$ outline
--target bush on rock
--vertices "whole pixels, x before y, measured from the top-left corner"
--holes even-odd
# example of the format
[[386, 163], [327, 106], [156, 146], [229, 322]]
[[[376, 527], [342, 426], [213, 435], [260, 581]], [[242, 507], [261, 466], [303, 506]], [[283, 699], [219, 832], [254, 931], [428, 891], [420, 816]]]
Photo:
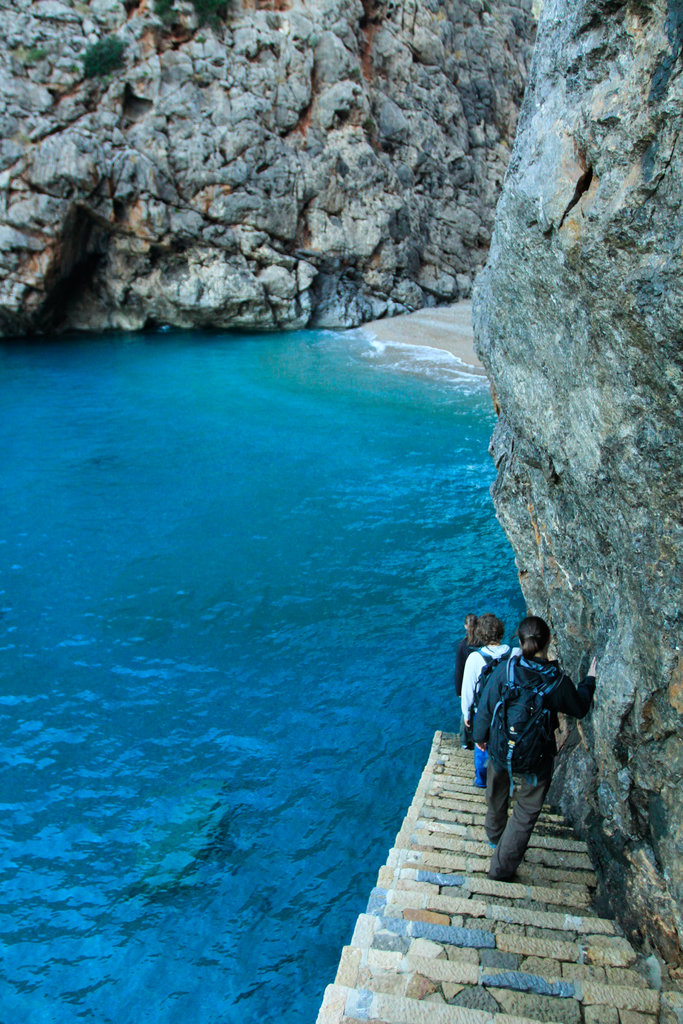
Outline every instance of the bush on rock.
[[123, 65], [125, 46], [122, 40], [115, 36], [107, 36], [89, 47], [82, 57], [85, 77], [101, 77], [109, 74]]

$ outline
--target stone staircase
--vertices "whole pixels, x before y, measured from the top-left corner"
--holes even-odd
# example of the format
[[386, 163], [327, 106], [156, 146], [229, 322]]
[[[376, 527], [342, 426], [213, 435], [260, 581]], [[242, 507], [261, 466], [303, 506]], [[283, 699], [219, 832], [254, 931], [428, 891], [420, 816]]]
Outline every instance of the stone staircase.
[[326, 989], [317, 1024], [499, 1024], [676, 1024], [683, 1019], [683, 996], [651, 987], [639, 967], [637, 954], [613, 921], [598, 917], [591, 906], [596, 879], [586, 848], [560, 815], [542, 813], [514, 883], [495, 882], [486, 878], [491, 851], [483, 828], [485, 793], [473, 787], [473, 759], [453, 735], [438, 732], [413, 801], [364, 913], [359, 916], [350, 945], [343, 949], [335, 982]]

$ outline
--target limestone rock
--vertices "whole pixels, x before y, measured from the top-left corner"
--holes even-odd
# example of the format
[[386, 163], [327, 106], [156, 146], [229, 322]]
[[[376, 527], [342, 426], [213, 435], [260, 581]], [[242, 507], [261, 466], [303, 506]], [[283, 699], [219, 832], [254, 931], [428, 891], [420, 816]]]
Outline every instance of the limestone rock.
[[489, 261], [477, 284], [474, 308], [476, 347], [489, 373], [500, 417], [491, 448], [499, 472], [493, 493], [500, 518], [512, 542], [529, 609], [550, 618], [562, 660], [575, 678], [586, 670], [592, 650], [598, 655], [599, 677], [595, 708], [564, 750], [555, 793], [587, 833], [626, 927], [655, 943], [668, 960], [680, 958], [683, 929], [683, 738], [681, 713], [681, 404], [683, 277], [681, 204], [683, 200], [683, 82], [679, 70], [683, 37], [680, 9], [664, 0], [546, 0], [517, 137], [497, 214]]
[[[200, 26], [191, 3], [176, 1], [176, 23], [165, 26], [150, 3], [0, 0], [6, 44], [0, 54], [0, 231], [5, 231], [0, 284], [0, 333], [27, 333], [64, 327], [133, 328], [155, 323], [280, 328], [305, 324], [356, 325], [366, 319], [466, 296], [488, 250], [494, 209], [511, 146], [535, 29], [530, 0], [502, 0], [489, 9], [458, 0], [408, 6], [379, 0], [292, 0], [275, 11], [260, 3], [235, 4], [225, 25]], [[114, 34], [125, 44], [124, 66], [105, 78], [83, 79], [82, 59], [88, 45]]]

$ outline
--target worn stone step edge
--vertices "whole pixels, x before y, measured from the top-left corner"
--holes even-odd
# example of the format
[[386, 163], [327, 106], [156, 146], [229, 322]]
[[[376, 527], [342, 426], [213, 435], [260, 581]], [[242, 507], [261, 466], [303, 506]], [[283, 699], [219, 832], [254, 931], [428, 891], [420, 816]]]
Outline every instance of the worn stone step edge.
[[[445, 874], [477, 873], [486, 875], [490, 858], [468, 857], [451, 853], [438, 853], [402, 846], [394, 846], [389, 852], [386, 864], [391, 867], [408, 867], [431, 870]], [[575, 869], [569, 870], [541, 865], [531, 866], [522, 862], [517, 872], [517, 883], [525, 884], [526, 876], [533, 874], [535, 880], [550, 883], [561, 882], [563, 886], [577, 885], [581, 888], [588, 887], [594, 889], [597, 885], [597, 877], [594, 871], [579, 871]]]
[[[429, 793], [422, 808], [422, 817], [438, 817], [444, 820], [463, 820], [463, 816], [467, 816], [466, 824], [483, 824], [486, 814], [486, 806], [485, 795], [479, 798], [469, 794], [462, 794], [456, 799], [449, 799]], [[572, 838], [577, 834], [567, 822], [561, 823], [550, 819], [549, 813], [542, 812], [537, 822], [537, 827], [542, 827], [547, 835], [555, 835], [559, 838]]]
[[[485, 813], [486, 800], [485, 789], [472, 785], [471, 780], [468, 784], [456, 789], [445, 790], [441, 784], [428, 788], [426, 795], [426, 801], [439, 801], [463, 812], [481, 814]], [[540, 823], [572, 831], [571, 826], [563, 816], [555, 813], [550, 809], [550, 805], [546, 804], [538, 820]]]
[[[520, 899], [536, 904], [534, 908], [522, 907], [530, 913], [559, 913], [557, 907], [561, 908], [563, 914], [599, 921], [598, 914], [586, 913], [586, 908], [561, 899], [561, 892], [552, 904], [552, 910], [548, 910], [548, 900], [530, 897], [510, 896], [506, 894], [496, 895], [497, 902], [491, 903], [492, 892], [475, 894], [467, 890], [456, 891], [451, 886], [450, 891], [440, 892], [439, 886], [399, 879], [398, 884], [387, 887], [378, 884], [371, 892], [378, 894], [383, 893], [385, 904], [394, 916], [409, 910], [456, 916], [479, 917], [492, 920], [502, 920], [502, 912], [507, 908], [511, 911], [515, 910]], [[496, 907], [498, 914], [488, 913], [488, 907]], [[601, 926], [597, 930], [605, 934], [612, 934]], [[489, 901], [480, 897], [489, 895]], [[507, 923], [529, 923], [509, 921]], [[520, 887], [529, 890], [533, 887]]]
[[442, 733], [437, 730], [433, 738], [431, 750], [426, 764], [421, 775], [411, 803], [404, 819], [404, 823], [409, 820], [418, 816], [419, 809], [425, 798], [429, 787], [433, 768], [437, 765], [439, 757], [439, 747]]
[[[462, 794], [462, 799], [456, 798], [452, 799], [436, 794], [428, 793], [423, 807], [424, 817], [437, 815], [445, 820], [454, 820], [455, 815], [459, 821], [463, 815], [479, 818], [485, 817], [485, 804], [463, 807], [463, 801], [469, 799], [469, 794]], [[549, 819], [550, 812], [542, 813], [537, 822], [536, 828], [543, 829], [545, 834], [559, 838], [572, 838], [576, 835], [575, 831], [568, 822], [559, 822]], [[470, 825], [475, 824], [470, 821], [464, 822]]]
[[508, 1015], [425, 1001], [419, 1001], [335, 985], [331, 985], [326, 988], [322, 1005], [317, 1020], [317, 1024], [341, 1024], [345, 1021], [371, 1021], [375, 1024], [560, 1024], [560, 1022]]
[[359, 948], [371, 947], [378, 932], [386, 931], [399, 939], [409, 940], [424, 939], [437, 944], [457, 947], [463, 950], [495, 949], [528, 957], [533, 956], [547, 958], [564, 962], [604, 967], [630, 967], [637, 962], [637, 955], [628, 940], [620, 936], [592, 935], [584, 937], [580, 940], [562, 940], [525, 935], [502, 928], [494, 933], [470, 929], [450, 928], [444, 932], [443, 927], [420, 922], [407, 922], [399, 930], [408, 934], [400, 935], [384, 927], [385, 921], [373, 914], [362, 913], [358, 916], [350, 945]]
[[[476, 820], [477, 824], [483, 824], [486, 814], [486, 808], [485, 797], [473, 799], [470, 794], [463, 794], [461, 799], [457, 801], [447, 801], [451, 806], [443, 809], [451, 811], [458, 814], [458, 820], [463, 820], [464, 815]], [[537, 822], [537, 826], [547, 830], [549, 834], [567, 834], [571, 836], [575, 835], [573, 828], [564, 820], [557, 821], [557, 816], [543, 810]], [[468, 824], [474, 823], [472, 821], [464, 821]], [[433, 795], [429, 794], [430, 800], [433, 799]], [[425, 806], [432, 806], [432, 804], [425, 804]]]
[[[362, 927], [369, 927], [374, 940], [378, 938], [380, 933], [386, 933], [383, 940], [384, 948], [398, 950], [405, 952], [413, 939], [426, 939], [437, 944], [475, 949], [500, 949], [498, 941], [499, 935], [510, 935], [505, 926], [511, 923], [503, 920], [497, 923], [501, 926], [496, 932], [470, 926], [438, 924], [422, 920], [407, 920], [402, 918], [383, 916], [374, 912], [359, 916], [357, 926], [361, 918], [374, 918], [375, 923], [373, 927], [365, 923]], [[572, 932], [568, 940], [584, 948], [604, 944], [597, 940], [608, 939], [618, 939], [621, 937], [596, 933], [582, 933], [580, 943], [578, 933]], [[617, 943], [613, 948], [617, 950], [620, 956], [634, 956], [633, 950]], [[353, 945], [367, 945], [373, 942], [360, 942], [354, 929]], [[544, 930], [533, 924], [522, 925], [522, 927], [533, 927], [540, 931]], [[632, 966], [624, 963], [609, 966]], [[559, 941], [550, 936], [548, 942]], [[554, 929], [552, 935], [557, 934]]]
[[[430, 911], [448, 916], [480, 917], [485, 920], [508, 924], [515, 924], [561, 932], [571, 932], [580, 935], [616, 935], [617, 931], [613, 921], [605, 918], [532, 910], [511, 905], [487, 904], [482, 901], [473, 901], [440, 895], [427, 900], [426, 894], [423, 902], [429, 902], [429, 906], [410, 908], [399, 908]], [[367, 911], [383, 918], [395, 895], [395, 891], [376, 888], [371, 893]], [[402, 921], [406, 919], [393, 916], [394, 920]], [[469, 903], [472, 909], [462, 909]], [[435, 927], [449, 927], [450, 925], [443, 924]]]
[[[485, 812], [476, 813], [460, 808], [432, 808], [431, 803], [423, 806], [423, 817], [433, 821], [442, 821], [468, 829], [475, 829], [484, 832]], [[533, 836], [555, 839], [575, 840], [576, 834], [570, 826], [562, 827], [539, 819], [534, 829]], [[432, 810], [429, 814], [424, 813], [427, 809]]]
[[[474, 786], [471, 779], [464, 779], [456, 785], [451, 786], [443, 783], [443, 774], [433, 777], [433, 783], [428, 792], [428, 798], [461, 803], [466, 803], [474, 807], [485, 804], [485, 791], [483, 787]], [[548, 823], [567, 828], [571, 828], [565, 817], [552, 811], [549, 805], [545, 805], [546, 809], [542, 813], [540, 820], [544, 820]]]
[[[402, 831], [398, 834], [403, 838], [409, 832], [408, 845], [420, 849], [440, 850], [466, 854], [472, 856], [490, 857], [492, 851], [488, 844], [427, 830], [418, 828]], [[524, 856], [527, 863], [541, 863], [548, 866], [568, 867], [591, 871], [593, 866], [588, 854], [552, 849], [530, 844]]]
[[[416, 820], [416, 828], [441, 833], [446, 835], [463, 836], [472, 841], [488, 842], [485, 830], [482, 826], [468, 825], [462, 825], [456, 820], [450, 821], [424, 815], [423, 807], [423, 815]], [[533, 831], [531, 837], [529, 846], [543, 849], [584, 854], [588, 857], [588, 848], [585, 841], [551, 836], [541, 835]]]
[[[467, 822], [461, 823], [460, 815], [463, 813], [459, 807], [448, 808], [438, 807], [427, 801], [422, 808], [417, 821], [425, 821], [425, 827], [439, 828], [445, 831], [452, 829], [461, 829], [474, 830], [485, 838], [484, 823]], [[576, 837], [576, 833], [569, 827], [563, 829], [561, 834], [557, 829], [549, 832], [537, 830], [538, 826], [544, 823], [539, 819], [532, 835], [533, 839], [549, 848], [572, 850], [576, 852], [588, 852], [588, 847], [585, 841]]]
[[587, 1005], [615, 1006], [619, 1009], [650, 1013], [657, 1013], [659, 1009], [659, 992], [644, 986], [613, 985], [577, 978], [550, 977], [526, 971], [487, 966], [438, 958], [418, 956], [397, 952], [355, 948], [351, 946], [343, 949], [335, 983], [352, 987], [359, 986], [360, 980], [359, 972], [361, 967], [369, 968], [370, 973], [406, 975], [406, 990], [402, 995], [409, 997], [407, 990], [410, 980], [417, 974], [433, 982], [503, 989], [551, 997], [574, 1000]]
[[[456, 826], [453, 830], [453, 834], [458, 834], [459, 829], [467, 830], [472, 828], [483, 830], [485, 821], [485, 812], [475, 816], [466, 811], [461, 810], [445, 823]], [[424, 808], [412, 808], [403, 820], [398, 834], [403, 834], [416, 828], [418, 822], [423, 822], [423, 828], [432, 827], [433, 832], [442, 831], [446, 834], [445, 830], [433, 828], [433, 819], [425, 818], [423, 814]], [[531, 838], [539, 846], [539, 840], [548, 838], [547, 834], [534, 831]], [[468, 821], [467, 817], [473, 819]]]
[[[403, 843], [402, 848], [425, 858], [424, 862], [431, 865], [442, 864], [450, 866], [454, 870], [469, 873], [487, 875], [492, 851], [487, 846], [485, 854], [482, 849], [478, 852], [467, 849], [458, 850], [428, 843], [416, 843], [410, 841], [411, 837], [400, 836], [396, 838]], [[528, 850], [516, 873], [517, 880], [531, 876], [538, 882], [563, 881], [574, 873], [578, 874], [577, 881], [586, 884], [593, 884], [594, 871], [568, 860], [574, 855], [562, 853], [561, 858], [550, 858], [542, 851]]]
[[[476, 813], [459, 808], [448, 815], [447, 820], [458, 824], [465, 828], [484, 829], [486, 815], [485, 810]], [[533, 835], [560, 838], [573, 839], [577, 834], [569, 827], [561, 827], [539, 819], [534, 829]]]
[[[447, 979], [456, 983], [456, 974], [465, 977], [464, 967], [469, 970], [468, 980], [457, 983], [478, 983], [478, 968], [489, 970], [493, 968], [520, 971], [525, 974], [549, 976], [548, 970], [540, 971], [539, 966], [558, 969], [557, 980], [567, 981], [584, 980], [610, 986], [645, 989], [649, 987], [645, 977], [636, 970], [626, 967], [597, 966], [592, 964], [578, 963], [571, 959], [558, 959], [548, 955], [544, 956], [505, 952], [495, 949], [478, 950], [465, 947], [449, 947], [448, 956], [444, 957], [445, 947], [426, 939], [417, 939], [411, 943], [406, 953], [381, 948], [344, 946], [335, 980], [339, 984], [362, 987], [365, 983], [358, 973], [359, 967], [365, 967], [371, 972], [393, 972], [396, 958], [414, 963], [422, 959], [427, 964], [434, 962], [441, 975], [448, 974]], [[575, 946], [574, 953], [579, 949], [578, 944], [562, 943], [556, 940], [550, 943], [534, 939], [535, 948], [543, 947], [545, 952], [566, 952], [568, 946]], [[504, 959], [513, 956], [518, 964], [514, 967]], [[432, 976], [429, 970], [420, 968], [420, 973]], [[617, 975], [616, 979], [610, 978], [610, 972]], [[555, 977], [551, 969], [550, 975]]]
[[530, 900], [539, 903], [572, 906], [583, 909], [586, 914], [590, 913], [591, 895], [587, 886], [575, 886], [567, 889], [514, 882], [500, 882], [486, 878], [469, 878], [464, 875], [444, 874], [411, 868], [394, 869], [384, 864], [378, 873], [377, 884], [379, 888], [437, 893], [444, 888], [449, 890], [451, 894], [462, 893], [503, 898], [510, 900]]

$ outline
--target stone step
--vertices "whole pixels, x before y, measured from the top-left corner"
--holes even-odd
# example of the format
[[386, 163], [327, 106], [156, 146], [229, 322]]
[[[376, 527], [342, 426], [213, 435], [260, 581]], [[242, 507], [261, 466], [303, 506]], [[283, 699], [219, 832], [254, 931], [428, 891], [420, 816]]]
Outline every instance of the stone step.
[[[536, 984], [538, 991], [522, 988], [503, 989], [498, 985], [465, 988], [461, 983], [437, 979], [436, 984], [425, 976], [415, 985], [415, 976], [404, 983], [408, 992], [412, 984], [414, 995], [404, 995], [336, 984], [327, 988], [317, 1024], [342, 1024], [364, 1020], [387, 1024], [537, 1024], [550, 1024], [574, 1020], [578, 1023], [585, 1019], [580, 1007], [593, 1009], [592, 1019], [599, 1022], [601, 1010], [617, 1009], [637, 1012], [654, 1021], [659, 1008], [658, 993], [640, 989], [631, 989], [580, 982], [547, 982], [541, 978], [521, 977], [521, 985]], [[488, 995], [489, 1009], [480, 1009], [473, 1006], [448, 1004], [444, 995], [444, 987], [453, 999], [462, 998], [463, 992], [474, 992], [481, 1006]], [[535, 1014], [521, 1016], [517, 1011], [525, 1008]], [[512, 1013], [500, 1012], [501, 1003], [510, 1009]], [[497, 980], [495, 975], [488, 975], [485, 982]], [[553, 1010], [557, 1010], [557, 1017], [549, 1017]]]
[[434, 894], [440, 892], [453, 895], [479, 895], [491, 898], [547, 904], [555, 904], [579, 909], [588, 914], [593, 913], [590, 906], [591, 896], [588, 887], [548, 887], [496, 881], [486, 878], [485, 879], [423, 871], [410, 868], [394, 869], [385, 866], [378, 876], [378, 888], [404, 890]]
[[613, 1006], [619, 1009], [647, 1013], [658, 1013], [660, 994], [647, 988], [645, 980], [635, 972], [627, 970], [613, 971], [616, 983], [604, 981], [605, 970], [594, 968], [587, 969], [598, 973], [597, 979], [589, 973], [571, 972], [562, 973], [560, 964], [555, 962], [556, 974], [546, 968], [543, 973], [518, 967], [506, 966], [500, 954], [494, 953], [488, 956], [488, 963], [478, 964], [473, 957], [450, 960], [445, 958], [371, 949], [344, 947], [335, 983], [412, 998], [423, 998], [429, 987], [424, 985], [424, 979], [432, 983], [432, 991], [445, 984], [450, 988], [442, 993], [446, 998], [454, 996], [453, 987], [478, 986], [574, 1000], [589, 1005]]
[[398, 893], [394, 890], [386, 890], [377, 888], [372, 891], [367, 911], [381, 916], [383, 920], [394, 921], [386, 926], [402, 935], [398, 926], [408, 921], [429, 921], [437, 926], [462, 928], [462, 918], [480, 918], [490, 922], [499, 922], [509, 925], [518, 925], [574, 935], [612, 935], [616, 933], [614, 922], [603, 918], [529, 909], [509, 904], [504, 905], [487, 903], [483, 900], [473, 900], [441, 895], [429, 898], [424, 893], [422, 897], [423, 906], [412, 906], [420, 901], [420, 893]]
[[540, 898], [540, 893], [548, 890], [538, 890], [531, 886], [518, 886], [525, 895], [504, 893], [473, 893], [469, 890], [446, 886], [442, 887], [432, 884], [404, 879], [400, 879], [388, 887], [379, 885], [372, 892], [378, 894], [383, 893], [387, 912], [394, 916], [406, 910], [419, 911], [451, 916], [486, 917], [502, 921], [505, 907], [513, 911], [521, 908], [532, 913], [550, 912], [564, 916], [579, 916], [598, 920], [597, 916], [591, 908], [573, 901], [558, 902], [563, 893], [553, 894], [553, 902]]
[[[538, 1024], [532, 1020], [501, 1014], [494, 1015], [474, 1009], [424, 1002], [331, 984], [325, 991], [324, 1000], [316, 1024], [356, 1024], [360, 1021], [371, 1021], [375, 1024]], [[559, 1024], [559, 1022], [545, 1021], [544, 1024]]]
[[[486, 815], [486, 807], [485, 802], [480, 801], [476, 807], [471, 804], [465, 806], [461, 802], [449, 801], [449, 807], [441, 809], [449, 811], [450, 817], [444, 820], [456, 820], [464, 824], [482, 826]], [[571, 838], [575, 835], [573, 829], [567, 825], [551, 819], [550, 816], [542, 813], [535, 828], [543, 835]], [[437, 810], [432, 802], [424, 803], [422, 807]]]
[[[416, 819], [415, 826], [416, 830], [430, 833], [441, 836], [451, 836], [457, 839], [464, 839], [488, 844], [486, 833], [483, 827], [460, 825], [457, 820], [449, 821], [429, 818], [425, 815]], [[578, 853], [588, 857], [588, 848], [586, 843], [580, 840], [549, 836], [533, 833], [528, 847], [556, 851]]]
[[433, 925], [428, 922], [402, 922], [392, 931], [390, 919], [383, 919], [374, 914], [365, 913], [358, 916], [351, 943], [354, 947], [388, 949], [405, 953], [416, 939], [426, 940], [432, 946], [448, 946], [449, 959], [454, 953], [452, 946], [462, 951], [496, 950], [526, 958], [532, 957], [574, 964], [585, 964], [597, 967], [630, 968], [637, 962], [637, 956], [629, 942], [621, 936], [587, 935], [571, 939], [569, 935], [563, 939], [525, 934], [524, 929], [512, 930], [502, 926], [493, 931], [474, 928], [458, 928]]
[[459, 749], [456, 738], [438, 732], [413, 800], [368, 903], [367, 911], [358, 917], [350, 945], [343, 949], [335, 983], [327, 987], [317, 1024], [545, 1024], [656, 1024], [661, 998], [637, 969], [638, 956], [612, 920], [597, 915], [591, 901], [597, 880], [586, 847], [562, 817], [544, 809], [514, 882], [496, 882], [487, 877], [491, 854], [484, 830], [485, 796], [471, 787], [472, 755]]
[[[404, 866], [416, 867], [443, 873], [482, 875], [486, 876], [490, 858], [470, 857], [446, 852], [394, 847], [390, 853], [388, 863], [391, 867], [400, 862]], [[597, 878], [594, 871], [580, 871], [576, 869], [564, 869], [548, 865], [536, 864], [531, 866], [523, 861], [516, 873], [515, 881], [525, 884], [554, 884], [587, 886], [595, 888], [597, 884]]]
[[[487, 841], [487, 837], [483, 824], [461, 824], [457, 811], [448, 817], [438, 810], [433, 810], [426, 804], [417, 820], [418, 827], [454, 835], [467, 835], [472, 839]], [[575, 839], [571, 830], [566, 829], [562, 835], [556, 832], [546, 833], [536, 830], [532, 833], [530, 845], [546, 848], [578, 852], [588, 854], [587, 844], [583, 841]]]

